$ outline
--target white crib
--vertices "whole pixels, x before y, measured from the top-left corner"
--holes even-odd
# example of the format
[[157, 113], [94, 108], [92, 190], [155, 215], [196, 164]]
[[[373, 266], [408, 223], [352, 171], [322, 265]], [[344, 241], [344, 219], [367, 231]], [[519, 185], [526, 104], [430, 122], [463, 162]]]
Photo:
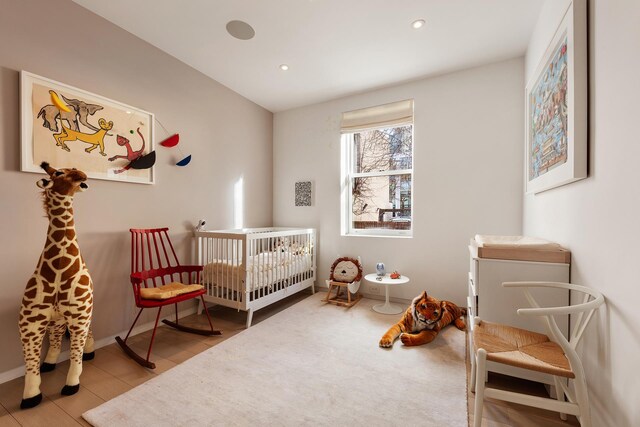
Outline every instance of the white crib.
[[[195, 231], [197, 263], [204, 266], [200, 281], [206, 290], [204, 301], [242, 310], [247, 312], [247, 329], [251, 324], [253, 312], [310, 286], [313, 293], [316, 274], [316, 229], [283, 228], [275, 227], [214, 231]], [[202, 313], [202, 302], [197, 312]]]

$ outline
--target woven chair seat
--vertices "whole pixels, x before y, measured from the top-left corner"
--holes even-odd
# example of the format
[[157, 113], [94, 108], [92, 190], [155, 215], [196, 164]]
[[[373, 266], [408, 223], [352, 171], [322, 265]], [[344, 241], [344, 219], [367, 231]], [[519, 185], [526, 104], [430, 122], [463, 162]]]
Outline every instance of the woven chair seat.
[[549, 339], [546, 335], [505, 325], [483, 321], [474, 327], [473, 334], [475, 351], [481, 348], [487, 352], [487, 360], [512, 366], [569, 378], [574, 378], [575, 374], [571, 370], [569, 362], [560, 346]]
[[181, 295], [197, 291], [202, 290], [203, 286], [199, 284], [191, 284], [187, 285], [177, 282], [173, 282], [166, 285], [156, 287], [144, 288], [140, 288], [140, 297], [144, 299], [163, 300], [175, 297]]

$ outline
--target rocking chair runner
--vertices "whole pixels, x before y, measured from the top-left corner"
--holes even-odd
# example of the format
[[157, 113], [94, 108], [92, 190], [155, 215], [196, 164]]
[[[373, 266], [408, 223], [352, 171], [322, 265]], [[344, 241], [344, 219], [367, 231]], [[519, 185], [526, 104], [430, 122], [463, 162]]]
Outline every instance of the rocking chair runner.
[[[175, 322], [163, 319], [163, 323], [182, 331], [208, 336], [215, 335], [222, 335], [220, 331], [214, 330], [209, 313], [205, 310], [206, 315], [210, 326], [210, 330], [197, 329], [178, 324], [178, 302], [200, 297], [204, 305], [203, 295], [205, 291], [201, 285], [191, 285], [187, 283], [198, 283], [203, 266], [180, 265], [174, 249], [167, 232], [168, 228], [158, 229], [130, 229], [131, 237], [131, 279], [136, 305], [140, 309], [124, 340], [117, 335], [116, 340], [123, 350], [139, 364], [150, 369], [155, 369], [155, 364], [149, 360], [162, 307], [173, 304], [175, 308]], [[158, 308], [154, 327], [147, 354], [145, 359], [132, 350], [126, 343], [144, 308]]]

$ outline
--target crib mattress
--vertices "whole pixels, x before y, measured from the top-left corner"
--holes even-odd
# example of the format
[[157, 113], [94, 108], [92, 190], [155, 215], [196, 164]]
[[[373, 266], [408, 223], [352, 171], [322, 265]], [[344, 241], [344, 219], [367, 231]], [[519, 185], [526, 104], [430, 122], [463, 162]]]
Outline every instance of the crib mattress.
[[246, 278], [249, 282], [251, 291], [265, 287], [308, 271], [312, 269], [312, 258], [310, 254], [297, 254], [273, 252], [259, 254], [249, 258], [244, 272], [240, 260], [215, 260], [206, 264], [203, 269], [202, 275], [204, 284], [238, 290], [245, 287], [242, 273], [246, 273]]

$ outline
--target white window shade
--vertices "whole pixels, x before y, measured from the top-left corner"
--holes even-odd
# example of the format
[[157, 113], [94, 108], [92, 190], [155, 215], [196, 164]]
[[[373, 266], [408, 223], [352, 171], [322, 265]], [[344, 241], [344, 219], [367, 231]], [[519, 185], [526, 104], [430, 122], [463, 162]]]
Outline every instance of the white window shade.
[[380, 128], [413, 123], [413, 116], [414, 104], [413, 100], [405, 100], [368, 108], [351, 111], [343, 113], [342, 117], [341, 130], [342, 133], [351, 133], [374, 128]]

